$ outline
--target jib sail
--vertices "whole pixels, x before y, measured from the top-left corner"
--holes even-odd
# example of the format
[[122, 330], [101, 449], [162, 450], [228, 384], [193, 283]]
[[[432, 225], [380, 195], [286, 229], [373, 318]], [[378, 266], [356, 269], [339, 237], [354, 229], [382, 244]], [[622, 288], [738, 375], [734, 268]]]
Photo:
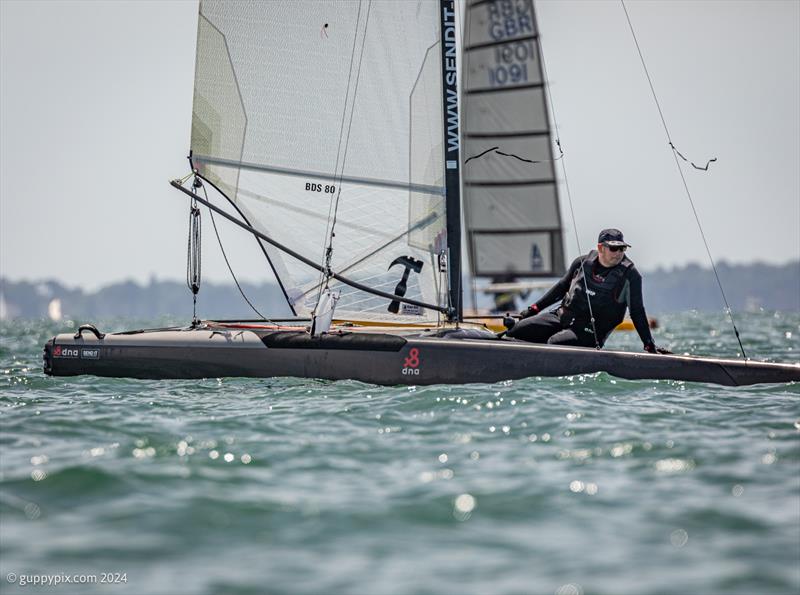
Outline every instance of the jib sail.
[[[191, 145], [194, 167], [221, 188], [251, 226], [305, 257], [324, 264], [334, 218], [335, 222], [330, 269], [353, 280], [391, 294], [405, 275], [406, 297], [433, 304], [445, 304], [447, 288], [437, 265], [437, 256], [446, 247], [441, 55], [438, 2], [259, 2], [202, 0], [200, 4]], [[436, 320], [438, 312], [404, 304], [390, 313], [389, 301], [331, 280], [330, 287], [341, 292], [336, 316], [414, 322]], [[320, 291], [321, 274], [262, 241], [263, 247], [297, 314], [306, 316], [314, 308]]]

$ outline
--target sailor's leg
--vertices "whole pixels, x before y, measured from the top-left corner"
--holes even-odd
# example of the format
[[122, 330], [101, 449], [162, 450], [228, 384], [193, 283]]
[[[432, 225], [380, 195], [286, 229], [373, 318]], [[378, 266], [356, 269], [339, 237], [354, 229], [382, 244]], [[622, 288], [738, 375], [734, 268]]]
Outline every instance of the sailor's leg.
[[595, 347], [596, 344], [593, 336], [585, 333], [576, 333], [576, 331], [571, 328], [560, 331], [554, 334], [548, 339], [547, 343], [553, 345], [576, 346], [591, 347]]
[[507, 334], [510, 337], [536, 343], [546, 343], [551, 336], [563, 329], [559, 316], [551, 312], [544, 312], [517, 322]]

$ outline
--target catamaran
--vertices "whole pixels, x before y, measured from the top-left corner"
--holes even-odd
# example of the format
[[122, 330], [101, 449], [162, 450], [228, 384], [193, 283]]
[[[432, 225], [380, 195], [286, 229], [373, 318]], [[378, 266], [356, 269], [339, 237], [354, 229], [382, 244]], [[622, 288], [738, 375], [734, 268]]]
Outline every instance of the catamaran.
[[49, 340], [44, 348], [44, 373], [57, 376], [88, 375], [138, 378], [293, 377], [357, 380], [380, 385], [491, 382], [537, 376], [561, 376], [602, 372], [629, 379], [669, 379], [735, 385], [800, 381], [800, 365], [714, 358], [537, 345], [500, 337], [483, 325], [464, 320], [462, 276], [462, 203], [466, 216], [466, 240], [474, 275], [505, 274], [510, 254], [522, 261], [510, 263], [533, 276], [557, 276], [564, 266], [556, 176], [539, 39], [532, 0], [469, 2], [465, 9], [463, 44], [458, 39], [454, 1], [235, 2], [200, 0], [189, 174], [170, 183], [190, 200], [189, 285], [195, 298], [200, 286], [200, 212], [227, 219], [253, 235], [294, 316], [291, 320], [217, 321], [197, 319], [183, 327], [104, 333], [91, 324]]

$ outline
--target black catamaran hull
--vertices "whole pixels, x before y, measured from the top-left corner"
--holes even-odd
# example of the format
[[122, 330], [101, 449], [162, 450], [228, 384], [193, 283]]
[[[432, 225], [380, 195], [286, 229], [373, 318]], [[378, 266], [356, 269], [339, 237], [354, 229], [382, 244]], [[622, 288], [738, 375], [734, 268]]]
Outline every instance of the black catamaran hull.
[[292, 329], [264, 330], [200, 328], [159, 330], [105, 335], [101, 338], [86, 334], [76, 337], [69, 334], [58, 335], [44, 346], [44, 372], [56, 376], [89, 375], [154, 379], [187, 379], [217, 377], [298, 377], [336, 380], [351, 379], [382, 385], [408, 385], [482, 383], [538, 376], [563, 376], [601, 372], [627, 379], [660, 379], [705, 382], [731, 386], [800, 381], [800, 364], [782, 364], [700, 357], [595, 350], [587, 348], [546, 346], [507, 340], [482, 340], [427, 336], [423, 333], [407, 335], [372, 332], [345, 332], [312, 339], [306, 332]]

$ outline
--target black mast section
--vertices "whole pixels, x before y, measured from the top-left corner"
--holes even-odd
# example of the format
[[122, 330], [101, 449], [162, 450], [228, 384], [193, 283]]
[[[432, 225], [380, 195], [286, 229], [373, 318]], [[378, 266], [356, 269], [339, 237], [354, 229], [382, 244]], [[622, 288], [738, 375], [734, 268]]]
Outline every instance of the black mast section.
[[451, 310], [448, 314], [449, 319], [459, 321], [463, 318], [461, 275], [461, 215], [460, 192], [460, 139], [458, 101], [455, 7], [453, 0], [440, 0], [442, 62], [444, 142], [446, 206], [447, 221], [446, 226], [448, 254], [447, 261]]

